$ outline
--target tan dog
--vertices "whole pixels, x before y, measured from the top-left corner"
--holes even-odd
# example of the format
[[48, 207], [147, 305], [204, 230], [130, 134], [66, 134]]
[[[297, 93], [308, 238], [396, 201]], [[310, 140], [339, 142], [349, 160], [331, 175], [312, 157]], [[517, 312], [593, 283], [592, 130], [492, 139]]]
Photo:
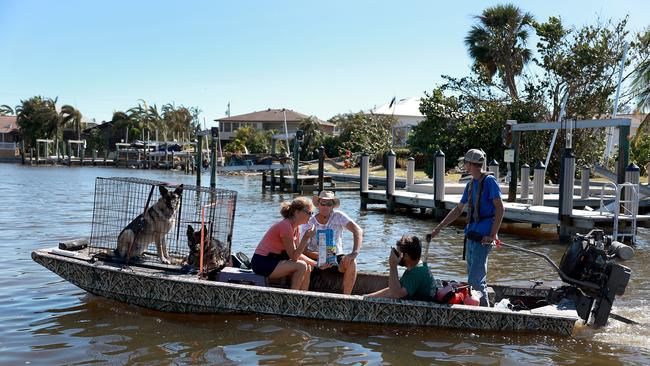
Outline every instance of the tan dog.
[[175, 216], [179, 206], [184, 185], [180, 184], [171, 194], [164, 186], [159, 186], [159, 191], [161, 196], [155, 204], [147, 209], [145, 213], [139, 215], [128, 225], [121, 232], [118, 237], [118, 242], [116, 254], [123, 258], [127, 259], [138, 258], [142, 256], [148, 245], [154, 242], [156, 243], [157, 253], [162, 263], [169, 264], [170, 262], [165, 237], [174, 225], [175, 220]]

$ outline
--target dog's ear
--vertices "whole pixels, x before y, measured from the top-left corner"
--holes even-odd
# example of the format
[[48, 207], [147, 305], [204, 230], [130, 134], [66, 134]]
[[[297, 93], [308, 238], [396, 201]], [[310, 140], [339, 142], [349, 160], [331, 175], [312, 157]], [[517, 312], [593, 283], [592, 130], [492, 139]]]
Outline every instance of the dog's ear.
[[159, 191], [161, 196], [167, 199], [169, 198], [169, 194], [167, 190], [164, 186], [160, 185], [159, 187]]
[[193, 227], [190, 225], [188, 225], [187, 229], [187, 233], [188, 237], [192, 235], [193, 235], [194, 231]]
[[175, 193], [180, 196], [180, 194], [181, 196], [183, 191], [184, 185], [182, 184], [180, 185], [175, 189], [174, 193]]

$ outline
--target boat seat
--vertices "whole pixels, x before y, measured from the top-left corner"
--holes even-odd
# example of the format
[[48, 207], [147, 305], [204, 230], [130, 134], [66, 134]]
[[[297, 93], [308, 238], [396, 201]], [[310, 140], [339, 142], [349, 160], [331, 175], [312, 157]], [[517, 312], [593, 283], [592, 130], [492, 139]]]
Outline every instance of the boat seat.
[[253, 285], [265, 287], [268, 285], [267, 278], [263, 276], [256, 274], [251, 270], [232, 267], [224, 267], [219, 273], [217, 280], [223, 282], [242, 284]]

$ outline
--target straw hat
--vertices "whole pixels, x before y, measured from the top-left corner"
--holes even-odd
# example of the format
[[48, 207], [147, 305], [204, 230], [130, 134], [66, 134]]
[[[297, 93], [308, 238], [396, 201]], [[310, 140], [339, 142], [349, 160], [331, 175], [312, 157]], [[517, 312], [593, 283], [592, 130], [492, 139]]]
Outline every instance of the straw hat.
[[325, 191], [324, 189], [318, 196], [314, 196], [313, 201], [316, 206], [320, 200], [330, 200], [334, 201], [334, 206], [332, 207], [336, 208], [340, 206], [340, 199], [335, 196], [334, 192], [330, 191]]

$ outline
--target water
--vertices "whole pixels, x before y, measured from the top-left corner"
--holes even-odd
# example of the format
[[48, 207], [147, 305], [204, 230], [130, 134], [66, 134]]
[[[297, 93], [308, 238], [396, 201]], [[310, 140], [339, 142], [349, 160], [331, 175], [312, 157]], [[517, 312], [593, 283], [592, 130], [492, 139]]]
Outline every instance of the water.
[[[614, 312], [647, 325], [627, 325], [614, 321], [601, 330], [582, 328], [571, 338], [531, 334], [511, 334], [410, 327], [367, 325], [253, 315], [178, 315], [148, 310], [91, 295], [68, 283], [31, 260], [31, 250], [56, 245], [59, 241], [90, 235], [95, 176], [130, 176], [194, 184], [195, 178], [181, 173], [103, 168], [36, 168], [0, 163], [0, 190], [3, 194], [0, 227], [0, 364], [70, 365], [79, 364], [293, 364], [299, 362], [314, 364], [562, 364], [650, 364], [650, 267], [650, 229], [640, 229], [640, 238], [634, 258], [626, 263], [634, 272], [625, 295], [616, 299]], [[378, 209], [360, 213], [357, 193], [341, 192], [342, 208], [364, 228], [364, 246], [358, 259], [360, 270], [387, 271], [388, 248], [404, 233], [422, 235], [433, 227], [433, 219], [410, 215], [390, 215]], [[279, 202], [291, 195], [262, 195], [259, 176], [219, 177], [218, 186], [239, 191], [234, 234], [234, 249], [250, 254], [268, 226], [279, 219]], [[504, 249], [491, 253], [488, 275], [491, 282], [527, 284], [532, 278], [548, 283], [558, 280], [544, 260]], [[449, 227], [431, 245], [429, 260], [434, 271], [462, 279], [465, 273], [459, 227]], [[502, 240], [541, 251], [558, 262], [564, 250], [548, 229], [532, 232], [524, 227], [511, 225], [507, 230], [516, 234], [502, 235]], [[346, 246], [350, 249], [351, 235], [347, 234]]]

